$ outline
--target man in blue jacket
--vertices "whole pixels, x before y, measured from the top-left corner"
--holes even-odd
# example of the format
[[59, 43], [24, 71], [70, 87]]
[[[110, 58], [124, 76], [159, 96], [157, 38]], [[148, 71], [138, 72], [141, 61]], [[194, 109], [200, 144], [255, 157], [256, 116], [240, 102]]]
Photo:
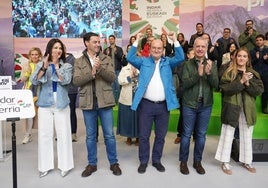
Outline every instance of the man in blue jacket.
[[153, 122], [155, 126], [155, 136], [152, 154], [152, 164], [158, 171], [163, 172], [165, 171], [165, 167], [161, 163], [162, 153], [165, 141], [165, 137], [168, 129], [169, 114], [170, 110], [176, 109], [179, 107], [176, 95], [176, 90], [173, 85], [172, 76], [172, 69], [184, 61], [184, 53], [182, 48], [176, 38], [176, 34], [172, 32], [173, 33], [169, 33], [169, 37], [174, 43], [175, 54], [172, 58], [168, 57], [163, 57], [164, 50], [162, 41], [159, 39], [155, 39], [151, 42], [150, 53], [150, 57], [137, 57], [137, 51], [138, 41], [142, 38], [143, 34], [139, 33], [137, 35], [136, 40], [127, 55], [128, 62], [130, 63], [140, 71], [138, 88], [136, 90], [132, 105], [132, 110], [138, 110], [139, 124], [139, 155], [140, 165], [138, 169], [138, 173], [145, 173], [148, 164], [150, 153], [150, 138]]

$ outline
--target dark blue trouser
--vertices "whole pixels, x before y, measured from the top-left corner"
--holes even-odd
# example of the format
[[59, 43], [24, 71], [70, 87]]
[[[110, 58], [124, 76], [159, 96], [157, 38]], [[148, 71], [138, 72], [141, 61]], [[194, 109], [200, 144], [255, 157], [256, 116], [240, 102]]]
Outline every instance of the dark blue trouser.
[[139, 123], [139, 159], [141, 164], [148, 164], [150, 153], [150, 137], [153, 124], [154, 122], [155, 128], [155, 135], [152, 153], [152, 161], [153, 163], [157, 163], [161, 162], [161, 159], [164, 145], [165, 141], [165, 137], [167, 132], [168, 126], [169, 116], [169, 112], [167, 109], [166, 102], [158, 103], [153, 103], [143, 99], [142, 100], [139, 105], [138, 111]]

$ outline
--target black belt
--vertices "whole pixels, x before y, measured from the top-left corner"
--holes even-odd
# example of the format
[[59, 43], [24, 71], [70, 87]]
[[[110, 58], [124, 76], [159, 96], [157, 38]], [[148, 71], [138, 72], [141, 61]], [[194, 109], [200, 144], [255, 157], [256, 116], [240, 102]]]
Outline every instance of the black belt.
[[165, 101], [167, 100], [159, 101], [152, 101], [148, 99], [144, 98], [142, 99], [145, 100], [151, 103], [160, 104], [167, 102]]
[[198, 102], [203, 103], [204, 98], [202, 97], [198, 97]]

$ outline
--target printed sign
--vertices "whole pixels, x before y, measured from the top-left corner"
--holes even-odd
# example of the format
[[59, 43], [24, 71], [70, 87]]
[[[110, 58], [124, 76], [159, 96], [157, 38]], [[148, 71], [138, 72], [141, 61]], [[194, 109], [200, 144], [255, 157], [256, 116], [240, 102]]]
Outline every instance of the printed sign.
[[29, 90], [1, 90], [0, 95], [0, 120], [5, 120], [8, 118], [18, 118], [22, 119], [31, 118], [35, 116], [33, 97], [32, 92]]
[[154, 37], [160, 36], [163, 33], [167, 34], [171, 31], [178, 33], [179, 27], [179, 1], [169, 0], [130, 0], [130, 35], [135, 35], [140, 32], [145, 33], [146, 28], [152, 28]]
[[11, 90], [12, 88], [12, 81], [11, 76], [0, 76], [0, 90]]

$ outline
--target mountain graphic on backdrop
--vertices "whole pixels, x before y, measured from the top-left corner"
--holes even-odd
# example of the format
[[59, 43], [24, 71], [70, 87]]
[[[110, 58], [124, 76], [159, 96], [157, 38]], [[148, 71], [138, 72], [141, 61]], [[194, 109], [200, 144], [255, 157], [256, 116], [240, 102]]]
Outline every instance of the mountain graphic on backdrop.
[[1, 40], [0, 49], [0, 74], [3, 75], [13, 75], [14, 63], [13, 40], [12, 29], [11, 24], [12, 26], [11, 19], [9, 18], [1, 18], [0, 21], [1, 28], [0, 31]]
[[[251, 18], [254, 22], [254, 27], [259, 33], [264, 34], [268, 31], [268, 17], [263, 17], [258, 15], [268, 15], [265, 11], [266, 7], [256, 8], [260, 11], [255, 10], [250, 12], [248, 12], [244, 7], [225, 5], [219, 6], [210, 6], [205, 8], [204, 15], [204, 28], [206, 33], [210, 34], [212, 41], [215, 42], [218, 38], [222, 37], [222, 32], [225, 27], [231, 28], [232, 32], [232, 37], [237, 40], [240, 33], [244, 31], [245, 27], [245, 21]], [[179, 24], [183, 25], [184, 31], [186, 33], [191, 32], [196, 23], [201, 22], [202, 18], [199, 17], [202, 15], [202, 12], [195, 12], [193, 13], [186, 13], [180, 15], [181, 19], [180, 18], [181, 23]]]

